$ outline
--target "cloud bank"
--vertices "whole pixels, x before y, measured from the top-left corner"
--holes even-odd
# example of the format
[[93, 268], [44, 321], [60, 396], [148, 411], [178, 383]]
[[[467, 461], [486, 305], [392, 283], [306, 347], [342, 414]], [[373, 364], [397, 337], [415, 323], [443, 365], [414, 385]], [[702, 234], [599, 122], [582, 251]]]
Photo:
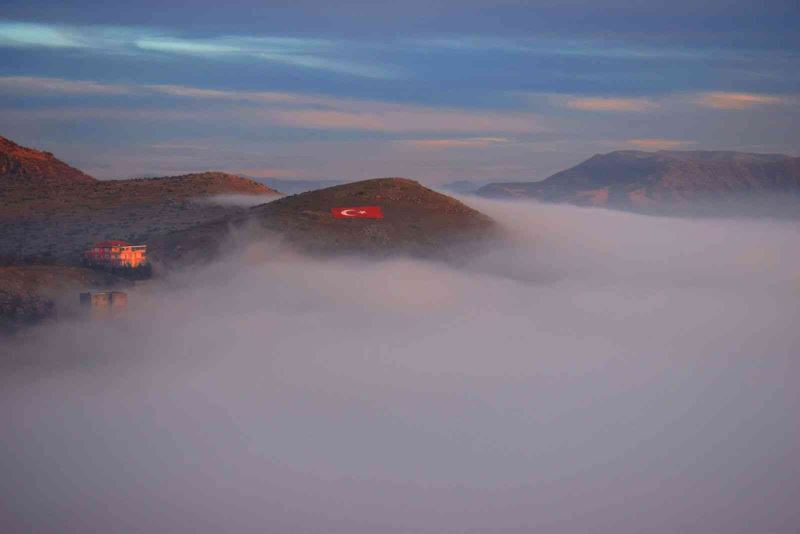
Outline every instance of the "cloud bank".
[[635, 112], [651, 110], [658, 105], [647, 98], [614, 98], [592, 97], [586, 97], [584, 98], [568, 98], [564, 103], [565, 107], [589, 111], [630, 111]]
[[800, 402], [790, 378], [798, 375], [796, 313], [800, 235], [793, 226], [761, 221], [683, 221], [569, 207], [483, 202], [476, 206], [501, 220], [513, 235], [509, 243], [458, 267], [404, 259], [370, 263], [350, 259], [312, 261], [267, 241], [245, 246], [242, 254], [197, 271], [183, 273], [131, 295], [130, 316], [117, 322], [69, 322], [43, 327], [5, 346], [0, 392], [0, 435], [4, 475], [0, 481], [0, 523], [4, 531], [220, 532], [612, 532], [696, 533], [795, 532], [800, 524], [800, 454], [796, 418]]
[[722, 92], [712, 92], [704, 93], [697, 99], [697, 103], [702, 106], [726, 110], [741, 110], [750, 109], [755, 107], [784, 104], [788, 103], [788, 98], [770, 95], [746, 93]]

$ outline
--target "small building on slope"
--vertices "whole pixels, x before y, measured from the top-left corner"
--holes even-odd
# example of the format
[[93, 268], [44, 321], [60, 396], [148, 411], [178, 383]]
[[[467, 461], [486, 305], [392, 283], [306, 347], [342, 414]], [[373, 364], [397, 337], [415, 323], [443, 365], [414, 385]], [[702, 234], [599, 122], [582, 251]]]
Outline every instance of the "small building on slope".
[[119, 291], [104, 291], [100, 292], [84, 292], [79, 295], [81, 307], [90, 312], [92, 317], [96, 318], [109, 317], [115, 317], [122, 313], [126, 310], [128, 301], [127, 293]]
[[146, 249], [147, 245], [132, 245], [124, 241], [118, 240], [111, 240], [97, 243], [83, 254], [85, 259], [89, 264], [96, 266], [102, 266], [112, 268], [137, 268], [147, 263]]

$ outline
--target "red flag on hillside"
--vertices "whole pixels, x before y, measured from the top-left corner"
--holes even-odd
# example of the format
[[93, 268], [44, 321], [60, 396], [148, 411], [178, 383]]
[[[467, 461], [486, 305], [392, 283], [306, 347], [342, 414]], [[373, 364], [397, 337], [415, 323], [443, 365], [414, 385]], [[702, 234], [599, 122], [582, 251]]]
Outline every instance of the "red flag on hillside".
[[334, 217], [339, 219], [360, 218], [366, 218], [381, 219], [384, 217], [380, 206], [361, 206], [359, 207], [342, 207], [332, 208], [331, 211]]

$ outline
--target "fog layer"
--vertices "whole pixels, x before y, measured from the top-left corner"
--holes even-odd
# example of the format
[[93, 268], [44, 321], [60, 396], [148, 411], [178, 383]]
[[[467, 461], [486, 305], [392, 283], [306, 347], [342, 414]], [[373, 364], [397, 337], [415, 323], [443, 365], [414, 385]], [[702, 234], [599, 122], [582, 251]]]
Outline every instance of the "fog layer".
[[199, 270], [177, 274], [132, 294], [128, 317], [111, 321], [69, 321], [38, 328], [0, 346], [5, 359], [0, 394], [0, 463], [0, 532], [323, 532], [327, 533], [420, 532], [794, 533], [800, 529], [800, 424], [798, 303], [800, 299], [800, 232], [795, 224], [734, 220], [688, 221], [570, 207], [469, 201], [507, 226], [512, 241], [459, 267], [407, 259], [376, 262], [307, 259], [270, 242], [252, 244], [243, 253]]

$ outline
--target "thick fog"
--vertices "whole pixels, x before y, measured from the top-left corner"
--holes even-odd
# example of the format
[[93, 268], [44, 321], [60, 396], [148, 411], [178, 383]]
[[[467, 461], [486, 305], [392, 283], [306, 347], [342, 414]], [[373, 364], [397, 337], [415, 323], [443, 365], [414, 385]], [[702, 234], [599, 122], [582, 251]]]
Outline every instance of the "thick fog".
[[4, 360], [0, 390], [0, 532], [348, 533], [550, 532], [557, 533], [796, 533], [800, 528], [800, 233], [796, 223], [747, 220], [679, 220], [569, 207], [468, 200], [508, 227], [510, 242], [460, 266], [406, 259], [380, 261], [307, 259], [271, 242], [252, 244], [240, 255], [191, 272], [178, 273], [130, 293], [128, 317], [115, 320], [69, 320], [31, 330], [0, 346]]

